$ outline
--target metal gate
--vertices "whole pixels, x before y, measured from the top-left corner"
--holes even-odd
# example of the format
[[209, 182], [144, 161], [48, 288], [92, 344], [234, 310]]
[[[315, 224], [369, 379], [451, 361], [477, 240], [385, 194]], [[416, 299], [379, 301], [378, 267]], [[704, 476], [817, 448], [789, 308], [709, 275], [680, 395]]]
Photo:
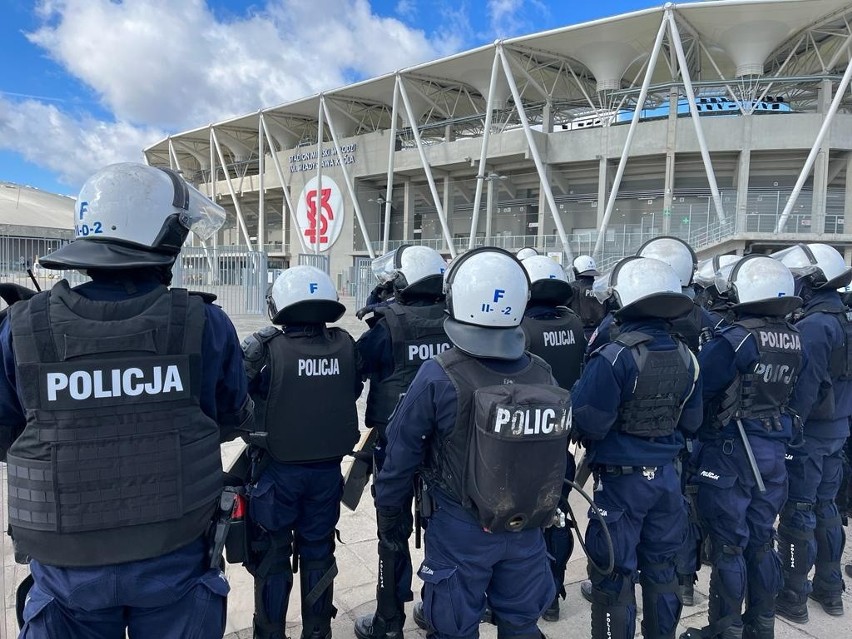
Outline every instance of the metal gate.
[[371, 268], [372, 259], [368, 257], [363, 257], [357, 256], [354, 258], [353, 275], [352, 280], [355, 284], [354, 293], [356, 304], [361, 305], [365, 304], [370, 293], [376, 285], [376, 281]]
[[215, 248], [193, 247], [184, 247], [173, 269], [173, 286], [215, 294], [219, 305], [230, 315], [262, 314], [266, 312], [266, 293], [269, 286], [267, 271], [267, 257], [265, 253], [236, 248], [222, 247]]
[[330, 275], [330, 264], [328, 255], [312, 254], [306, 254], [300, 253], [298, 256], [298, 265], [307, 265], [315, 267]]

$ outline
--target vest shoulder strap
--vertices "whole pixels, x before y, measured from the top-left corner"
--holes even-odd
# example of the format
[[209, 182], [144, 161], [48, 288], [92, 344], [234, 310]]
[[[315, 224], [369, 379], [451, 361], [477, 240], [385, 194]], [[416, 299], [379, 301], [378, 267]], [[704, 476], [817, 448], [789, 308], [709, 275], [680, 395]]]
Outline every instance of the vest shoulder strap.
[[613, 341], [617, 343], [631, 348], [638, 345], [652, 341], [653, 339], [650, 335], [637, 331], [630, 331], [630, 332], [619, 334]]

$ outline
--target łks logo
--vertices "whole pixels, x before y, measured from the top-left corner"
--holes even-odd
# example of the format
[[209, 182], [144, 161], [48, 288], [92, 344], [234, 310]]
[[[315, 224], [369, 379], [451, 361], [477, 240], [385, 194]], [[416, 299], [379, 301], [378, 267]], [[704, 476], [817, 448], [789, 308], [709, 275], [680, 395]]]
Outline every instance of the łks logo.
[[318, 205], [317, 198], [317, 178], [313, 177], [304, 187], [299, 198], [297, 208], [297, 219], [299, 230], [309, 249], [323, 251], [328, 250], [338, 238], [342, 230], [344, 218], [344, 203], [342, 193], [339, 187], [331, 177], [322, 176], [322, 188]]

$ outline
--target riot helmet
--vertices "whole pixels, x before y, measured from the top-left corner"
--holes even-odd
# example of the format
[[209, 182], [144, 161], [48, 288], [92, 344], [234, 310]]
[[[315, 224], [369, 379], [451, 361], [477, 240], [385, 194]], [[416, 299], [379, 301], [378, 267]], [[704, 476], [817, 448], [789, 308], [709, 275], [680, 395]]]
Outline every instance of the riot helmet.
[[525, 335], [520, 325], [529, 296], [530, 281], [526, 271], [516, 256], [503, 249], [492, 247], [482, 247], [467, 252], [453, 260], [444, 277], [444, 292], [446, 296], [448, 317], [444, 323], [446, 333], [455, 346], [474, 357], [513, 360], [521, 357], [525, 348]]
[[672, 267], [680, 280], [682, 289], [691, 286], [697, 263], [696, 254], [688, 244], [679, 238], [668, 236], [660, 236], [647, 241], [639, 249], [635, 255], [641, 257], [652, 258], [664, 262]]
[[631, 256], [623, 259], [608, 273], [597, 278], [593, 286], [593, 293], [603, 305], [609, 299], [617, 309], [615, 313], [619, 320], [647, 318], [673, 319], [681, 316], [692, 310], [693, 301], [681, 292], [680, 278], [669, 264], [655, 259], [636, 256]]
[[696, 270], [694, 280], [697, 296], [696, 301], [700, 302], [703, 307], [710, 309], [714, 309], [727, 302], [727, 296], [720, 293], [716, 287], [716, 275], [723, 268], [739, 261], [742, 257], [735, 255], [716, 255], [711, 258], [701, 261]]
[[106, 166], [87, 180], [80, 191], [75, 207], [75, 238], [72, 242], [41, 258], [39, 264], [50, 269], [133, 269], [151, 267], [171, 267], [190, 231], [203, 240], [209, 239], [225, 222], [225, 211], [171, 170], [135, 163], [120, 163]]
[[601, 274], [597, 271], [596, 261], [591, 256], [587, 255], [581, 255], [573, 260], [573, 270], [576, 277], [585, 276], [594, 277]]
[[380, 282], [391, 282], [396, 293], [402, 301], [416, 297], [433, 297], [437, 298], [442, 296], [443, 275], [447, 267], [446, 262], [436, 250], [421, 245], [403, 245], [397, 249], [382, 256], [373, 261], [372, 268]]
[[277, 277], [267, 297], [269, 317], [274, 324], [283, 325], [328, 323], [337, 321], [345, 313], [345, 307], [339, 300], [337, 293], [329, 276], [323, 271], [313, 266], [299, 265], [287, 269]]
[[795, 285], [792, 273], [781, 261], [765, 255], [751, 255], [719, 269], [716, 278], [716, 287], [720, 293], [727, 296], [733, 310], [738, 313], [746, 313], [756, 315], [783, 316], [798, 308], [803, 301], [795, 295]]
[[774, 253], [771, 257], [780, 261], [790, 269], [796, 279], [803, 279], [812, 290], [827, 289], [836, 289], [848, 285], [852, 279], [852, 268], [847, 266], [842, 255], [830, 245], [819, 243], [799, 244]]
[[516, 256], [518, 260], [522, 261], [530, 257], [541, 255], [535, 247], [523, 247], [517, 251]]
[[525, 259], [521, 262], [530, 279], [530, 302], [540, 302], [545, 304], [564, 305], [572, 297], [573, 291], [562, 267], [552, 259], [546, 256], [536, 255]]

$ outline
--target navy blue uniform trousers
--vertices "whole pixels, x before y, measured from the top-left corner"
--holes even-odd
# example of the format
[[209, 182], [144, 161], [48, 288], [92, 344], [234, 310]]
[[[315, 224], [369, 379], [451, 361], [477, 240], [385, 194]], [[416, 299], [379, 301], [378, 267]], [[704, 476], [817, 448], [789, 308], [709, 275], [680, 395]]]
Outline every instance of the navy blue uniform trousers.
[[35, 582], [28, 595], [24, 613], [25, 624], [18, 639], [124, 639], [127, 631], [131, 639], [222, 639], [225, 627], [226, 601], [229, 586], [224, 574], [218, 569], [209, 569], [205, 542], [200, 539], [184, 547], [156, 558], [103, 567], [81, 568], [65, 568], [43, 565], [33, 559], [30, 566]]
[[[681, 489], [680, 478], [673, 463], [656, 468], [653, 479], [647, 479], [640, 470], [629, 474], [613, 475], [602, 473], [595, 478], [594, 501], [606, 522], [612, 540], [614, 556], [614, 571], [600, 582], [592, 575], [594, 587], [611, 595], [613, 599], [627, 602], [627, 632], [624, 639], [634, 637], [636, 616], [635, 587], [641, 570], [642, 578], [650, 584], [669, 585], [675, 580], [675, 559], [687, 535], [687, 516]], [[603, 569], [609, 560], [609, 551], [602, 525], [597, 516], [590, 509], [586, 540], [589, 558]], [[664, 633], [675, 630], [681, 607], [677, 594], [673, 589], [656, 595], [656, 612], [660, 630]]]
[[[789, 449], [786, 467], [789, 478], [789, 501], [813, 505], [812, 511], [786, 507], [781, 516], [781, 525], [800, 532], [808, 533], [808, 568], [816, 566], [814, 579], [822, 590], [842, 591], [843, 583], [839, 568], [845, 541], [840, 515], [835, 500], [841, 487], [843, 475], [843, 450], [847, 438], [823, 438], [806, 435], [802, 446]], [[807, 594], [811, 588], [805, 579], [798, 584], [786, 584], [793, 589], [805, 588], [800, 594]]]
[[418, 574], [424, 582], [423, 596], [424, 614], [434, 631], [431, 639], [474, 639], [479, 637], [479, 624], [487, 603], [491, 606], [498, 629], [498, 637], [538, 637], [537, 620], [555, 597], [555, 587], [541, 529], [534, 529], [513, 533], [486, 533], [480, 524], [458, 506], [443, 507], [439, 505], [430, 519], [425, 539], [425, 557]]
[[[305, 564], [329, 560], [333, 557], [335, 546], [335, 528], [339, 519], [343, 483], [339, 462], [334, 461], [312, 464], [285, 464], [272, 461], [263, 472], [257, 482], [250, 490], [250, 513], [252, 520], [276, 538], [276, 545], [289, 555], [295, 542], [300, 561]], [[287, 572], [270, 575], [263, 588], [264, 606], [270, 621], [285, 619], [293, 575]], [[311, 570], [303, 566], [302, 570], [308, 573], [307, 586], [312, 589], [325, 573], [323, 569]], [[323, 601], [321, 597], [315, 606], [320, 609]]]
[[766, 493], [759, 492], [743, 446], [739, 439], [720, 439], [703, 443], [700, 455], [699, 469], [693, 480], [698, 484], [697, 504], [703, 527], [710, 539], [710, 551], [715, 587], [711, 587], [711, 608], [711, 621], [732, 617], [731, 622], [738, 626], [743, 603], [747, 593], [746, 612], [756, 615], [773, 615], [774, 600], [782, 584], [781, 563], [773, 544], [775, 520], [787, 497], [787, 474], [784, 461], [786, 445], [784, 441], [748, 435], [757, 465], [766, 487]]

